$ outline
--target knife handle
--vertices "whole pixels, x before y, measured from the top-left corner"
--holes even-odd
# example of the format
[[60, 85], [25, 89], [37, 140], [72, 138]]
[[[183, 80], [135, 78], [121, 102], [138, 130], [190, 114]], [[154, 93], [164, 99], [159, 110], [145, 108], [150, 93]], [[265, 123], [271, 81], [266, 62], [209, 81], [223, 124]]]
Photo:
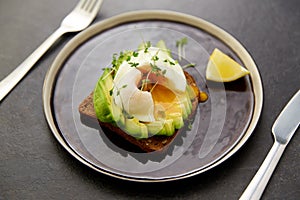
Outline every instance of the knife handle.
[[242, 195], [239, 200], [259, 200], [277, 164], [280, 158], [283, 153], [286, 146], [286, 144], [280, 144], [279, 142], [275, 141], [272, 147], [261, 166]]

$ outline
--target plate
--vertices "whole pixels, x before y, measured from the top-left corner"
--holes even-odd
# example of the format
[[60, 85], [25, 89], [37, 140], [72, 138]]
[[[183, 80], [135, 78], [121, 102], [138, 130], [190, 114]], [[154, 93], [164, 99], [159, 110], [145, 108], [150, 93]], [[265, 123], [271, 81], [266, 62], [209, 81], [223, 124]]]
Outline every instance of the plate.
[[[238, 151], [251, 135], [258, 121], [262, 109], [263, 93], [259, 72], [253, 60], [245, 48], [232, 36], [220, 28], [202, 19], [189, 15], [170, 11], [149, 10], [124, 13], [97, 23], [79, 34], [68, 43], [57, 56], [45, 77], [43, 92], [44, 111], [49, 126], [58, 142], [73, 156], [82, 163], [99, 172], [121, 179], [144, 182], [158, 182], [176, 180], [202, 173], [219, 165]], [[95, 121], [84, 118], [78, 111], [79, 104], [93, 91], [94, 87], [104, 68], [110, 66], [113, 54], [126, 50], [135, 50], [142, 41], [150, 41], [153, 45], [160, 40], [164, 40], [175, 56], [177, 51], [176, 41], [185, 37], [189, 40], [185, 48], [185, 55], [181, 64], [188, 63], [196, 63], [195, 67], [186, 69], [195, 79], [199, 87], [209, 95], [208, 101], [199, 104], [191, 129], [186, 130], [176, 137], [168, 149], [162, 152], [143, 153], [121, 139], [104, 129]], [[250, 71], [250, 75], [233, 82], [224, 84], [205, 81], [205, 70], [209, 56], [214, 48], [218, 48], [244, 66]]]

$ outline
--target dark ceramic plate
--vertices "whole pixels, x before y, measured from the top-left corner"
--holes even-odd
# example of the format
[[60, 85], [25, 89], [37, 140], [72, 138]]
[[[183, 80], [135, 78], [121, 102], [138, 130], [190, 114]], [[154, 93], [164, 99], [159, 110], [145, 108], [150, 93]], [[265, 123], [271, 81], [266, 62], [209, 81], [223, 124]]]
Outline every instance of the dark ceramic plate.
[[[207, 171], [226, 160], [238, 150], [246, 141], [252, 133], [259, 118], [262, 106], [262, 89], [260, 77], [256, 66], [251, 57], [239, 42], [223, 30], [201, 19], [187, 15], [168, 11], [141, 11], [122, 14], [98, 23], [79, 34], [65, 46], [54, 62], [46, 76], [44, 86], [43, 96], [45, 113], [47, 120], [54, 135], [67, 151], [84, 164], [100, 172], [123, 179], [138, 181], [166, 181], [184, 178]], [[187, 69], [194, 77], [199, 87], [209, 95], [209, 100], [204, 103], [199, 104], [191, 130], [187, 129], [177, 136], [168, 149], [162, 152], [143, 153], [118, 137], [114, 134], [102, 128], [97, 122], [81, 116], [77, 109], [79, 105], [93, 90], [98, 78], [102, 73], [102, 69], [110, 65], [113, 54], [126, 50], [135, 50], [142, 41], [149, 41], [153, 44], [163, 39], [176, 57], [176, 41], [186, 36], [188, 40], [185, 51], [185, 57], [181, 63], [196, 63], [196, 67]], [[218, 48], [246, 67], [251, 73], [251, 75], [227, 84], [209, 82], [205, 80], [205, 72], [208, 59], [214, 48]]]

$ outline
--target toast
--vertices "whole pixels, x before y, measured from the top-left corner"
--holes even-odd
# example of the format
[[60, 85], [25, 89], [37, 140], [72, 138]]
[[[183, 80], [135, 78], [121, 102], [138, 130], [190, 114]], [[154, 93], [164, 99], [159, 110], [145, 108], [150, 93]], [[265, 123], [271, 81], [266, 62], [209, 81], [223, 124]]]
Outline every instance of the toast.
[[[93, 120], [97, 120], [102, 128], [103, 127], [117, 134], [132, 144], [140, 148], [143, 152], [161, 151], [168, 147], [169, 145], [175, 138], [184, 128], [178, 130], [171, 136], [167, 136], [155, 135], [149, 138], [141, 139], [137, 139], [130, 135], [124, 132], [124, 131], [110, 123], [104, 123], [98, 120], [97, 119], [96, 114], [94, 110], [93, 99], [93, 91], [89, 96], [84, 99], [79, 106], [79, 110], [80, 114]], [[184, 71], [185, 76], [187, 80], [188, 85], [192, 86], [196, 97], [192, 101], [192, 111], [189, 117], [189, 121], [193, 118], [199, 102], [200, 102], [200, 91], [194, 79], [188, 72]]]

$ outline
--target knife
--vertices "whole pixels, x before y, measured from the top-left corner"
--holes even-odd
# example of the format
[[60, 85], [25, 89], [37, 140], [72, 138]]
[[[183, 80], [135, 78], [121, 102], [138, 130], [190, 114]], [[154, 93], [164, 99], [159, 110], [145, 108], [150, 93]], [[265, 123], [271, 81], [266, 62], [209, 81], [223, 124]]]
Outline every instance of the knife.
[[299, 125], [300, 121], [300, 89], [292, 98], [285, 107], [277, 118], [273, 125], [272, 130], [275, 141], [272, 147], [261, 166], [240, 198], [240, 200], [258, 200], [261, 196], [283, 152], [292, 137], [296, 131]]

